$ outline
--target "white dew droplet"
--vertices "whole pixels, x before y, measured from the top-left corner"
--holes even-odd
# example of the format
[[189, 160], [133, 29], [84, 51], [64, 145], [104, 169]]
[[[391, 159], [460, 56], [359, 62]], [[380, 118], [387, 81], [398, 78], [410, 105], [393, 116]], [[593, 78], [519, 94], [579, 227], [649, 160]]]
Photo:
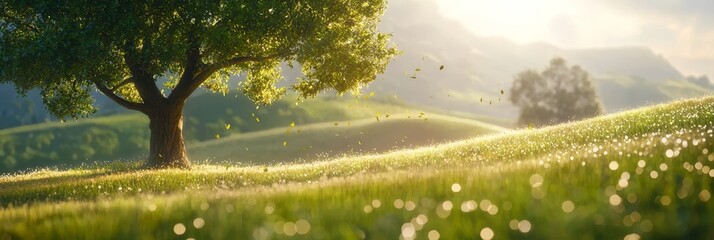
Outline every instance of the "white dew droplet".
[[638, 163], [638, 167], [643, 168], [646, 166], [646, 162], [643, 160], [639, 160]]
[[404, 201], [400, 199], [396, 199], [393, 203], [394, 207], [398, 209], [400, 209], [404, 207]]
[[665, 155], [669, 158], [675, 157], [674, 156], [674, 151], [671, 149], [667, 149]]
[[487, 211], [490, 215], [494, 215], [498, 213], [498, 207], [495, 205], [490, 205], [487, 210], [486, 213]]
[[509, 228], [512, 230], [518, 230], [518, 226], [519, 222], [517, 219], [511, 219], [509, 222]]
[[283, 232], [288, 236], [294, 236], [297, 232], [297, 228], [295, 223], [291, 222], [286, 222], [283, 226]]
[[667, 206], [671, 204], [671, 198], [668, 196], [663, 196], [660, 198], [660, 202], [663, 206]]
[[419, 215], [415, 218], [415, 220], [416, 224], [421, 225], [423, 225], [427, 223], [428, 221], [428, 217], [426, 215], [422, 214], [421, 214]]
[[193, 226], [197, 229], [201, 229], [205, 224], [205, 220], [201, 218], [195, 218], [193, 222]]
[[492, 205], [492, 202], [490, 200], [486, 199], [485, 199], [481, 201], [479, 205], [481, 210], [486, 212], [491, 205]]
[[474, 200], [470, 200], [462, 203], [460, 208], [462, 212], [470, 212], [477, 209], [477, 204]]
[[405, 201], [404, 209], [408, 211], [411, 211], [415, 209], [416, 207], [416, 203], [412, 201], [407, 201], [406, 203]]
[[481, 238], [485, 240], [489, 240], [493, 238], [494, 237], [494, 233], [493, 230], [487, 227], [481, 230], [480, 233]]
[[616, 194], [612, 194], [609, 199], [609, 203], [613, 206], [617, 206], [621, 204], [622, 202], [622, 198], [618, 195]]
[[630, 173], [626, 172], [624, 172], [622, 173], [620, 178], [624, 180], [629, 180], [630, 178]]
[[428, 232], [428, 236], [427, 234], [429, 240], [436, 240], [440, 239], [440, 235], [438, 231], [436, 230], [432, 230]]
[[296, 220], [295, 226], [296, 224], [296, 230], [298, 234], [302, 235], [306, 234], [310, 231], [311, 227], [310, 223], [307, 220], [301, 219], [297, 221]]
[[451, 201], [447, 200], [442, 203], [442, 208], [447, 211], [451, 211], [453, 207], [453, 203]]
[[699, 197], [701, 201], [706, 202], [708, 202], [711, 197], [711, 193], [708, 190], [704, 189], [699, 193]]
[[186, 228], [184, 224], [180, 223], [178, 223], [174, 225], [173, 230], [176, 235], [182, 235], [186, 232]]
[[380, 207], [381, 205], [381, 201], [377, 199], [374, 199], [371, 204], [372, 204], [372, 207], [375, 208], [375, 209]]
[[611, 161], [609, 164], [609, 166], [610, 170], [614, 170], [613, 171], [618, 169], [619, 168], [619, 164], [615, 161]]
[[407, 239], [411, 239], [415, 237], [416, 233], [416, 231], [414, 227], [411, 223], [406, 223], [402, 225], [402, 234], [403, 238]]
[[667, 164], [665, 163], [661, 163], [659, 167], [661, 171], [666, 171], [668, 168]]
[[626, 235], [624, 238], [624, 240], [639, 240], [640, 238], [640, 236], [639, 235], [635, 233], [633, 233]]
[[532, 176], [531, 174], [530, 180], [529, 178], [530, 183], [533, 188], [536, 188], [541, 186], [544, 180], [542, 176], [538, 174], [533, 174]]
[[518, 224], [518, 230], [523, 233], [527, 233], [531, 230], [532, 226], [530, 222], [527, 220], [520, 220]]
[[573, 211], [575, 207], [573, 202], [569, 200], [565, 200], [561, 205], [562, 210], [566, 213], [569, 213]]
[[373, 209], [372, 206], [368, 205], [366, 205], [363, 207], [363, 211], [366, 213], [371, 213]]
[[453, 185], [452, 183], [451, 190], [456, 193], [457, 193], [461, 191], [461, 185], [458, 183], [454, 183]]
[[264, 209], [264, 212], [267, 214], [271, 214], [273, 213], [275, 209], [275, 205], [272, 203], [268, 203]]

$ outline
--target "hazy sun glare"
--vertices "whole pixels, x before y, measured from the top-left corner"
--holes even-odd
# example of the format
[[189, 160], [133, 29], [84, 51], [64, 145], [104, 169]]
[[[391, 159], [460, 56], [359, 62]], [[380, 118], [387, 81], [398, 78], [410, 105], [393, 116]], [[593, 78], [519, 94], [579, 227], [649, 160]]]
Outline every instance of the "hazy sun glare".
[[438, 0], [440, 11], [447, 17], [460, 21], [475, 34], [483, 36], [502, 37], [517, 43], [548, 42], [564, 48], [581, 48], [631, 46], [649, 47], [669, 60], [686, 75], [693, 74], [707, 74], [714, 77], [714, 26], [700, 10], [691, 10], [698, 8], [710, 8], [712, 4], [706, 2], [689, 0], [669, 1], [661, 0], [649, 2], [641, 1], [631, 1], [627, 2], [608, 0], [597, 1], [593, 0], [503, 0], [496, 1], [482, 0]]

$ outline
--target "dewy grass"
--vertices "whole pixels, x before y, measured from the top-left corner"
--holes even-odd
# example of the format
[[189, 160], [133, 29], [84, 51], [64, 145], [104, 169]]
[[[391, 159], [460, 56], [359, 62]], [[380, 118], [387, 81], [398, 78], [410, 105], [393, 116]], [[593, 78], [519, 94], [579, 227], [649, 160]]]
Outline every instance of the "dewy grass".
[[102, 166], [66, 171], [47, 171], [0, 178], [0, 236], [24, 238], [136, 238], [159, 239], [173, 238], [218, 239], [443, 239], [538, 238], [629, 239], [648, 238], [714, 239], [714, 205], [711, 199], [714, 161], [714, 98], [704, 98], [657, 106], [584, 121], [535, 130], [521, 130], [442, 145], [369, 156], [349, 157], [316, 163], [267, 166], [231, 166], [199, 165], [193, 171], [173, 170], [148, 171], [116, 166]]

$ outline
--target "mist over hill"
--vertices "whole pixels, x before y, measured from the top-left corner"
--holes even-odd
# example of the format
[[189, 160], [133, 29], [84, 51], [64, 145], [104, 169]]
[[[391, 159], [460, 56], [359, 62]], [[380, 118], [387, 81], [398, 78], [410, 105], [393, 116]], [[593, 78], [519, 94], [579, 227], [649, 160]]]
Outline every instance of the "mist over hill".
[[[526, 69], [542, 69], [555, 56], [563, 57], [571, 64], [578, 64], [591, 73], [608, 112], [668, 101], [673, 98], [697, 96], [710, 93], [711, 89], [687, 83], [683, 75], [664, 58], [645, 46], [626, 46], [614, 48], [565, 49], [546, 43], [536, 43], [521, 45], [500, 38], [476, 36], [458, 22], [439, 15], [437, 3], [430, 1], [393, 0], [383, 17], [382, 30], [393, 34], [393, 40], [404, 53], [393, 62], [384, 76], [370, 87], [384, 93], [395, 94], [407, 102], [418, 105], [476, 113], [514, 119], [518, 110], [506, 100], [514, 75]], [[667, 85], [676, 85], [678, 90], [676, 94], [671, 92]], [[505, 90], [506, 94], [502, 96], [499, 90]], [[438, 70], [442, 64], [444, 69]]]
[[[645, 46], [626, 46], [614, 48], [565, 49], [543, 42], [521, 45], [499, 38], [474, 35], [458, 22], [440, 15], [437, 4], [431, 0], [391, 0], [380, 27], [382, 31], [392, 33], [394, 42], [403, 53], [392, 62], [385, 73], [365, 90], [385, 96], [393, 96], [411, 105], [474, 113], [500, 118], [515, 119], [518, 110], [507, 101], [513, 77], [519, 72], [528, 69], [542, 69], [555, 56], [563, 57], [571, 64], [580, 65], [592, 75], [606, 111], [611, 112], [662, 102], [677, 98], [701, 96], [712, 93], [711, 85], [707, 86], [693, 84], [664, 58]], [[52, 119], [43, 108], [41, 99], [37, 92], [30, 92], [26, 98], [20, 98], [8, 84], [0, 84], [0, 128], [5, 128], [45, 121]], [[110, 114], [123, 111], [99, 93], [95, 93], [100, 114]], [[286, 86], [299, 75], [299, 70], [286, 68]]]

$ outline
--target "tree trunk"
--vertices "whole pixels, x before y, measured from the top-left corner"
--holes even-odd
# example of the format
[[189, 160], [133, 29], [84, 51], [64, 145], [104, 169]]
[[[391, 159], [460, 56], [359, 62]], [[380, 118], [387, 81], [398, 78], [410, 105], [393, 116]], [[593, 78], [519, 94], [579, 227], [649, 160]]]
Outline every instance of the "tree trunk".
[[184, 107], [180, 104], [169, 104], [155, 108], [148, 114], [150, 121], [150, 154], [146, 166], [152, 168], [190, 168], [190, 164], [187, 155], [182, 134], [183, 120], [182, 112]]

